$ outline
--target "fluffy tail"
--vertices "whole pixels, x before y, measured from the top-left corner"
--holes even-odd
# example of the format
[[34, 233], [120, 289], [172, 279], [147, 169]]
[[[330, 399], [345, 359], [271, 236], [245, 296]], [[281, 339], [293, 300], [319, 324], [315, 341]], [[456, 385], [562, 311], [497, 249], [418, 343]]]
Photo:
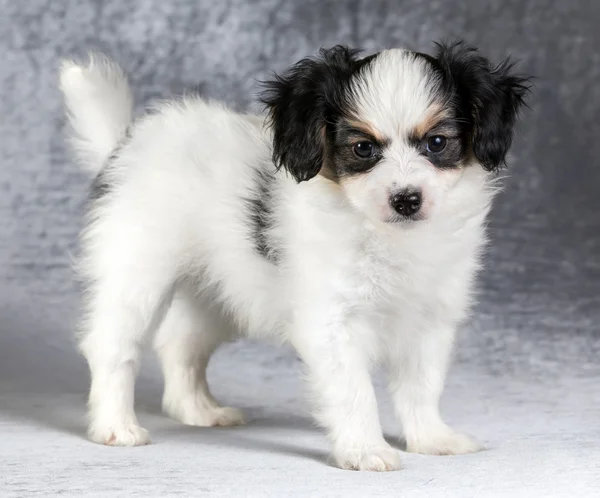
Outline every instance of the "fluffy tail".
[[90, 55], [88, 64], [80, 64], [66, 60], [62, 62], [60, 70], [60, 87], [64, 95], [68, 117], [72, 130], [71, 142], [79, 160], [85, 168], [96, 174], [125, 135], [126, 131], [132, 120], [133, 100], [130, 88], [126, 76], [119, 66], [104, 56]]

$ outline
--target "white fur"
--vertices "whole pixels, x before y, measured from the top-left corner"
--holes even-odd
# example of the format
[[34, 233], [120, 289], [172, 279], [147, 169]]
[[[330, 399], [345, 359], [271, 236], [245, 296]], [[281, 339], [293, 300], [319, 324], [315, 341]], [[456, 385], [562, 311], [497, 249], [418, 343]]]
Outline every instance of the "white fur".
[[[380, 471], [400, 468], [399, 454], [383, 439], [370, 372], [377, 363], [387, 366], [393, 399], [410, 451], [434, 454], [466, 453], [480, 449], [479, 443], [448, 428], [437, 411], [457, 324], [466, 317], [484, 235], [484, 222], [493, 194], [488, 174], [475, 164], [453, 172], [440, 172], [411, 152], [401, 138], [394, 140], [383, 162], [364, 178], [337, 185], [320, 176], [299, 185], [282, 172], [277, 173], [272, 195], [277, 207], [271, 235], [283, 255], [277, 266], [256, 252], [248, 228], [248, 206], [242, 199], [253, 196], [257, 169], [274, 170], [271, 158], [271, 136], [261, 117], [236, 114], [217, 104], [188, 98], [163, 104], [131, 127], [131, 135], [103, 175], [113, 189], [93, 204], [82, 240], [81, 272], [88, 286], [80, 345], [92, 373], [89, 435], [95, 442], [125, 446], [149, 443], [148, 433], [138, 425], [133, 406], [133, 387], [143, 343], [152, 336], [165, 374], [164, 410], [171, 416], [191, 425], [229, 425], [243, 422], [238, 410], [220, 407], [207, 389], [205, 368], [211, 353], [222, 342], [239, 336], [270, 337], [291, 343], [304, 361], [316, 418], [332, 440], [334, 461], [343, 468]], [[77, 137], [77, 149], [95, 171], [123, 138], [131, 112], [130, 92], [120, 69], [110, 63], [76, 66], [64, 65], [61, 82]], [[430, 101], [419, 64], [391, 50], [357, 90], [361, 118], [389, 136], [400, 137], [421, 118]], [[383, 198], [392, 184], [420, 185], [432, 203], [425, 220], [410, 223], [386, 224]]]
[[120, 67], [102, 55], [94, 54], [89, 57], [89, 63], [84, 66], [68, 60], [63, 61], [60, 70], [60, 87], [64, 95], [68, 114], [74, 133], [71, 137], [72, 145], [82, 165], [96, 173], [102, 166], [124, 134], [132, 119], [133, 99], [126, 77]]
[[[438, 216], [445, 219], [447, 207], [443, 199], [461, 177], [464, 171], [451, 169], [443, 171], [436, 168], [412, 146], [406, 140], [412, 130], [422, 122], [427, 111], [434, 103], [438, 81], [430, 77], [426, 61], [400, 49], [391, 49], [378, 54], [377, 63], [356, 82], [352, 90], [358, 105], [357, 116], [384, 136], [394, 138], [386, 149], [384, 158], [367, 175], [359, 175], [343, 182], [349, 200], [359, 210], [375, 222], [388, 219], [396, 215], [388, 202], [392, 191], [411, 187], [420, 190], [423, 196], [423, 205], [420, 212], [423, 217]], [[472, 207], [479, 210], [480, 204], [475, 202]], [[436, 214], [438, 208], [443, 211]]]

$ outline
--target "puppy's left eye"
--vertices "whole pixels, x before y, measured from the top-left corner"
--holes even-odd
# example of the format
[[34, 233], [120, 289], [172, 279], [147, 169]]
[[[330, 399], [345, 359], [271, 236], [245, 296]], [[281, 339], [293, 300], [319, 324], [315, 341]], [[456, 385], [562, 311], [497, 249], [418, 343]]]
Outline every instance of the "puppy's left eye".
[[354, 144], [353, 149], [354, 154], [358, 157], [362, 159], [367, 159], [373, 157], [375, 153], [375, 145], [370, 141], [364, 140], [366, 141], [361, 141]]
[[429, 138], [427, 142], [427, 151], [431, 153], [439, 153], [443, 151], [446, 147], [447, 141], [446, 137], [440, 135], [436, 135]]

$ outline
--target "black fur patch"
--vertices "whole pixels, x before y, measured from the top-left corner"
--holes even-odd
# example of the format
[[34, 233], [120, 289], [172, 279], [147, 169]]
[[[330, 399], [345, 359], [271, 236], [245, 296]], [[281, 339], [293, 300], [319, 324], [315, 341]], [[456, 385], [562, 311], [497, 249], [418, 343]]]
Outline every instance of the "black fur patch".
[[[428, 131], [426, 135], [422, 137], [410, 136], [408, 141], [437, 168], [446, 169], [459, 167], [463, 162], [470, 142], [470, 138], [465, 129], [465, 126], [455, 119], [449, 118], [438, 123]], [[442, 136], [446, 138], [447, 142], [445, 148], [440, 152], [434, 153], [427, 150], [428, 139], [435, 136]]]
[[441, 77], [441, 90], [445, 95], [446, 105], [450, 105], [455, 115], [454, 120], [462, 127], [463, 145], [464, 150], [471, 148], [474, 154], [485, 169], [490, 171], [499, 169], [503, 165], [512, 142], [514, 125], [520, 110], [525, 104], [525, 98], [530, 90], [530, 77], [511, 74], [514, 65], [508, 58], [495, 67], [473, 47], [459, 41], [450, 44], [436, 43], [437, 50], [434, 58], [418, 53], [414, 55], [424, 57]]
[[106, 195], [110, 192], [112, 187], [108, 179], [108, 173], [114, 166], [114, 164], [124, 146], [131, 138], [131, 132], [128, 127], [123, 138], [117, 145], [101, 169], [92, 182], [89, 193], [89, 200], [92, 202], [98, 200]]
[[351, 110], [349, 94], [350, 82], [375, 56], [358, 59], [359, 51], [343, 46], [336, 46], [330, 49], [321, 49], [317, 58], [307, 58], [298, 62], [282, 76], [276, 75], [272, 81], [263, 83], [265, 89], [261, 96], [261, 100], [269, 110], [270, 120], [274, 135], [273, 150], [273, 161], [278, 168], [284, 168], [299, 182], [311, 179], [319, 172], [323, 165], [325, 157], [325, 145], [335, 130], [335, 124]]
[[255, 196], [251, 198], [247, 198], [246, 202], [249, 214], [251, 234], [255, 249], [258, 253], [267, 259], [275, 263], [279, 261], [279, 256], [270, 241], [269, 232], [273, 225], [273, 209], [272, 186], [274, 181], [274, 177], [270, 172], [263, 170], [256, 170], [256, 179]]
[[[383, 156], [383, 152], [389, 144], [389, 140], [378, 140], [378, 138], [363, 130], [354, 128], [351, 124], [342, 119], [336, 125], [332, 143], [330, 144], [331, 152], [329, 159], [333, 171], [338, 179], [367, 172], [372, 169]], [[364, 140], [368, 140], [373, 144], [374, 150], [373, 156], [369, 158], [361, 158], [356, 156], [353, 152], [353, 144]]]
[[106, 168], [110, 166], [108, 162], [107, 163], [94, 179], [90, 187], [89, 196], [89, 200], [93, 202], [94, 201], [98, 200], [106, 195], [110, 192], [110, 185], [107, 179]]
[[[344, 128], [343, 119], [353, 117], [352, 98], [349, 91], [351, 82], [378, 54], [359, 59], [359, 51], [342, 46], [337, 46], [330, 49], [322, 49], [318, 57], [301, 60], [285, 73], [266, 83], [261, 99], [269, 110], [270, 122], [273, 129], [273, 161], [278, 168], [284, 168], [299, 182], [311, 179], [325, 166], [323, 174], [331, 179], [367, 171], [375, 165], [380, 154], [367, 161], [359, 160], [347, 151], [351, 131]], [[438, 43], [435, 56], [415, 52], [413, 56], [425, 59], [433, 68], [432, 75], [439, 84], [440, 103], [451, 110], [444, 128], [450, 141], [446, 153], [430, 157], [439, 168], [455, 167], [469, 154], [473, 153], [486, 170], [497, 170], [503, 165], [512, 141], [514, 124], [530, 87], [528, 77], [511, 74], [513, 65], [508, 59], [495, 67], [474, 48], [461, 42], [449, 44]], [[345, 146], [344, 158], [337, 154]], [[379, 152], [385, 144], [376, 143]]]

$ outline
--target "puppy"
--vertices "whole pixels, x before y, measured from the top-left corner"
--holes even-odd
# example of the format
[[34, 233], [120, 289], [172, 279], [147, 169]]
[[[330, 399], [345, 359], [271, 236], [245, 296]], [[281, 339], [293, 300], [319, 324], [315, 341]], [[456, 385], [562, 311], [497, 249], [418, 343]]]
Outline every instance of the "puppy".
[[378, 364], [387, 369], [391, 394], [410, 452], [429, 454], [461, 454], [481, 450], [480, 443], [447, 427], [438, 409], [456, 328], [466, 316], [471, 303], [473, 282], [485, 239], [484, 225], [497, 184], [495, 172], [503, 165], [512, 140], [513, 128], [528, 89], [527, 79], [513, 74], [507, 61], [495, 67], [472, 47], [459, 43], [437, 45], [434, 56], [394, 48], [360, 59], [358, 52], [339, 45], [302, 61], [267, 83], [261, 98], [268, 111], [267, 117], [234, 113], [225, 107], [190, 96], [160, 104], [140, 119], [132, 119], [132, 95], [122, 70], [109, 60], [95, 56], [85, 65], [63, 62], [60, 79], [73, 132], [72, 143], [81, 162], [94, 175], [82, 245], [79, 271], [85, 283], [85, 311], [80, 332], [80, 348], [90, 366], [89, 437], [95, 442], [118, 446], [144, 445], [151, 441], [134, 414], [134, 384], [143, 343], [152, 336], [165, 378], [163, 411], [187, 425], [228, 426], [244, 422], [239, 410], [218, 405], [206, 383], [206, 367], [212, 352], [223, 342], [242, 336], [274, 338], [292, 344], [305, 365], [315, 417], [331, 439], [335, 464], [346, 469], [382, 471], [400, 468], [400, 455], [383, 439], [370, 372]]

